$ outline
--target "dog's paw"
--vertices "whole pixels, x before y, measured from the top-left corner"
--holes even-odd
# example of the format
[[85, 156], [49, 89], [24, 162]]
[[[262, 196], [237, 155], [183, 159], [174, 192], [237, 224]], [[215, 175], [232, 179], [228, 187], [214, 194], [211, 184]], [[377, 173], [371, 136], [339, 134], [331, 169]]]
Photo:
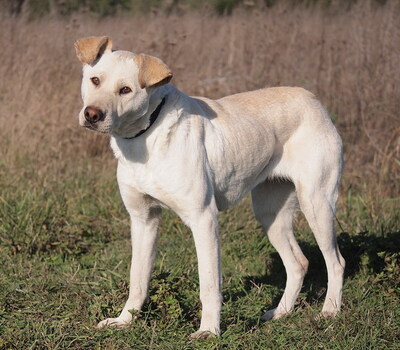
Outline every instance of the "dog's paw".
[[195, 332], [189, 335], [191, 336], [188, 336], [192, 339], [203, 339], [203, 340], [217, 337], [218, 336], [210, 331], [203, 331], [199, 330]]
[[264, 321], [269, 321], [278, 319], [284, 316], [284, 315], [288, 313], [285, 311], [279, 310], [279, 308], [275, 308], [268, 311], [263, 315], [261, 316], [261, 320]]
[[317, 320], [322, 319], [328, 319], [336, 317], [336, 316], [338, 312], [339, 311], [336, 310], [332, 311], [322, 311], [316, 318]]
[[97, 324], [96, 328], [99, 329], [103, 329], [108, 327], [112, 327], [118, 329], [123, 329], [129, 327], [130, 323], [130, 322], [122, 320], [119, 318], [109, 318], [107, 319], [102, 321]]

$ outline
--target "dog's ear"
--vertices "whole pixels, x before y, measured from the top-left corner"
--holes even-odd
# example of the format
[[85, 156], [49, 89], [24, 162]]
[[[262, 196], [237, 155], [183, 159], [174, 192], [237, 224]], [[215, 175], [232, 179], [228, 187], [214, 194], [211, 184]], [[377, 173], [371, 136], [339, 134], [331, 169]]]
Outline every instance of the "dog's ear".
[[171, 71], [166, 64], [159, 59], [155, 57], [143, 54], [137, 54], [134, 59], [138, 66], [139, 70], [138, 78], [139, 84], [142, 89], [149, 87], [156, 87], [164, 85], [168, 83], [172, 79], [173, 75]]
[[91, 65], [94, 61], [98, 59], [103, 55], [105, 51], [111, 51], [112, 47], [112, 41], [110, 37], [102, 36], [104, 37], [88, 37], [77, 40], [74, 44], [76, 52], [78, 58], [82, 64], [87, 64]]

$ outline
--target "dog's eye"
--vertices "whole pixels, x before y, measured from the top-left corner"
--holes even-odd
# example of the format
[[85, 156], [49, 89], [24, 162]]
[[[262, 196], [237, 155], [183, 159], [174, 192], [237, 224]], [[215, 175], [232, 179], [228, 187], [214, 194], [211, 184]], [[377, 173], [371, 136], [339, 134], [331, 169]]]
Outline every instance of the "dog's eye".
[[100, 84], [100, 79], [97, 77], [92, 77], [91, 80], [94, 85], [97, 86]]
[[121, 94], [127, 94], [131, 92], [132, 91], [131, 88], [130, 88], [126, 86], [122, 88], [121, 88], [119, 92]]

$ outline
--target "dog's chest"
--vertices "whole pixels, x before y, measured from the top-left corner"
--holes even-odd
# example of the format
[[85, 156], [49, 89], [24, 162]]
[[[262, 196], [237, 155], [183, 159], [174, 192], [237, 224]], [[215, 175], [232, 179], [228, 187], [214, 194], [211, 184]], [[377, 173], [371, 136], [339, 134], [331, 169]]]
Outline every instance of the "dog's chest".
[[118, 161], [118, 180], [136, 189], [141, 192], [146, 193], [147, 188], [153, 187], [153, 174], [155, 170], [152, 169], [152, 165], [148, 160], [148, 151], [144, 145], [140, 142], [133, 142], [130, 140], [117, 141], [112, 137], [110, 144], [115, 156]]
[[132, 191], [144, 194], [152, 198], [160, 205], [175, 210], [179, 209], [178, 201], [173, 194], [178, 195], [185, 186], [185, 180], [180, 177], [172, 170], [173, 166], [167, 157], [163, 157], [153, 150], [149, 150], [148, 147], [142, 147], [140, 143], [136, 143], [135, 145], [118, 142], [118, 144], [112, 140], [111, 145], [118, 162], [117, 178], [123, 198], [126, 191]]

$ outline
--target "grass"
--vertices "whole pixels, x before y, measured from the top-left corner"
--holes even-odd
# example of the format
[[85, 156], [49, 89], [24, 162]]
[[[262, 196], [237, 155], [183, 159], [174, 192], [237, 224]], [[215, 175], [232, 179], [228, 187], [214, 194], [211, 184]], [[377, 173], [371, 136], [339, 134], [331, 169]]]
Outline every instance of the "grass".
[[119, 314], [127, 295], [130, 254], [129, 220], [120, 200], [112, 168], [96, 164], [85, 164], [68, 174], [46, 179], [35, 175], [32, 163], [29, 177], [18, 176], [1, 167], [0, 246], [1, 279], [0, 294], [0, 349], [208, 349], [311, 348], [334, 349], [395, 349], [400, 327], [400, 276], [398, 247], [400, 242], [398, 203], [386, 202], [386, 216], [375, 218], [359, 195], [349, 192], [338, 215], [343, 231], [339, 236], [340, 247], [347, 263], [343, 311], [335, 320], [314, 320], [321, 307], [326, 287], [326, 274], [323, 259], [302, 217], [297, 219], [297, 237], [311, 265], [294, 313], [280, 320], [268, 323], [259, 322], [260, 313], [278, 302], [285, 284], [285, 273], [279, 257], [262, 233], [252, 214], [248, 199], [220, 216], [224, 278], [223, 290], [222, 337], [206, 341], [189, 340], [187, 335], [198, 327], [200, 318], [197, 269], [194, 246], [190, 232], [174, 214], [165, 211], [159, 237], [158, 256], [152, 277], [150, 298], [138, 320], [127, 330], [94, 330], [95, 324], [105, 317]]
[[[214, 98], [269, 86], [301, 86], [313, 92], [329, 110], [344, 141], [346, 170], [354, 190], [362, 190], [369, 196], [397, 197], [400, 192], [400, 125], [398, 112], [400, 108], [400, 20], [400, 1], [390, 0], [381, 7], [368, 0], [356, 2], [352, 8], [291, 6], [283, 1], [267, 10], [238, 10], [226, 18], [205, 13], [159, 14], [136, 16], [129, 14], [97, 20], [85, 14], [76, 14], [68, 18], [51, 17], [29, 22], [23, 17], [12, 17], [0, 11], [0, 45], [6, 49], [0, 52], [0, 137], [1, 141], [0, 158], [11, 168], [19, 167], [24, 158], [36, 160], [38, 171], [44, 174], [54, 166], [62, 172], [77, 161], [98, 156], [104, 157], [108, 152], [108, 139], [98, 135], [88, 134], [76, 127], [76, 117], [81, 107], [80, 90], [81, 67], [75, 56], [73, 42], [79, 38], [91, 35], [111, 35], [115, 48], [143, 52], [162, 58], [174, 72], [172, 83], [186, 93]], [[367, 190], [359, 187], [368, 182]]]
[[[79, 12], [83, 12], [100, 17], [110, 16], [126, 12], [133, 14], [149, 14], [150, 12], [181, 13], [203, 9], [207, 9], [212, 12], [222, 15], [232, 14], [233, 11], [238, 8], [243, 8], [250, 10], [257, 8], [265, 9], [281, 3], [293, 5], [318, 5], [324, 7], [335, 7], [349, 8], [359, 0], [341, 0], [333, 2], [330, 0], [255, 0], [251, 1], [239, 0], [174, 0], [170, 1], [156, 0], [87, 0], [83, 1], [71, 0], [21, 0], [17, 1], [9, 0], [3, 0], [3, 4], [8, 12], [13, 15], [28, 14], [31, 19], [40, 18], [52, 12], [60, 16], [67, 16]], [[385, 4], [387, 0], [372, 0], [372, 3], [376, 6]]]

